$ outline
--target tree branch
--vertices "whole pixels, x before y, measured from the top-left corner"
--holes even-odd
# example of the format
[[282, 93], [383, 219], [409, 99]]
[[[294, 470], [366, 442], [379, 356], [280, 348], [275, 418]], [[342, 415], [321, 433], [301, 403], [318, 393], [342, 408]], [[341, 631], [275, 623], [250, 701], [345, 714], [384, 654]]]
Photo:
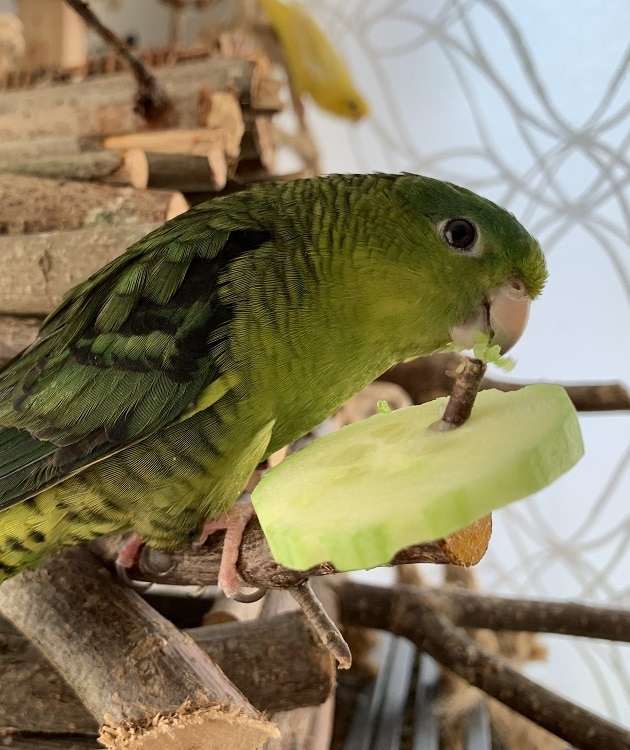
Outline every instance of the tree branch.
[[[325, 702], [332, 691], [335, 678], [334, 662], [322, 644], [318, 642], [301, 612], [293, 611], [262, 619], [244, 622], [229, 622], [187, 629], [186, 633], [220, 667], [235, 686], [241, 690], [258, 710], [267, 712], [288, 711], [296, 708], [317, 706]], [[97, 733], [98, 723], [55, 669], [23, 635], [0, 635], [0, 707], [0, 734], [25, 732], [50, 734]]]
[[322, 643], [326, 646], [336, 659], [341, 669], [349, 669], [352, 662], [350, 649], [333, 621], [326, 612], [321, 603], [312, 590], [308, 579], [289, 590], [294, 599], [298, 603], [307, 619], [315, 629]]
[[460, 589], [432, 589], [407, 586], [399, 588], [407, 591], [418, 600], [441, 611], [449, 617], [455, 625], [467, 628], [482, 628], [498, 631], [505, 631], [549, 633], [630, 643], [630, 611], [616, 608], [594, 606], [562, 601], [537, 601], [485, 595]]
[[172, 104], [166, 93], [159, 85], [156, 79], [147, 69], [141, 60], [133, 53], [128, 45], [110, 29], [104, 25], [84, 0], [66, 0], [67, 4], [85, 20], [86, 24], [96, 32], [108, 46], [112, 47], [129, 66], [138, 84], [138, 89], [135, 99], [135, 111], [149, 123], [153, 125], [159, 125], [175, 124], [176, 114]]
[[[129, 576], [136, 580], [182, 585], [216, 585], [225, 532], [220, 531], [212, 535], [198, 552], [186, 551], [167, 553], [161, 550], [145, 548], [136, 566], [128, 571]], [[245, 585], [263, 588], [282, 589], [295, 587], [312, 576], [329, 575], [338, 571], [329, 563], [323, 563], [306, 571], [297, 571], [281, 566], [273, 559], [258, 520], [254, 517], [247, 526], [244, 533], [237, 570]], [[412, 546], [401, 551], [392, 560], [390, 565], [422, 563], [465, 565], [474, 565], [483, 557], [490, 537], [491, 521], [489, 515], [470, 526], [443, 539]], [[91, 551], [108, 564], [113, 564], [123, 541], [123, 537], [103, 537], [90, 544]]]
[[[381, 376], [382, 380], [398, 384], [406, 390], [417, 404], [427, 402], [441, 396], [449, 395], [452, 388], [452, 379], [445, 373], [456, 370], [461, 361], [461, 356], [455, 353], [432, 355], [396, 365]], [[630, 410], [630, 393], [621, 383], [569, 384], [562, 384], [578, 411], [597, 411]], [[528, 383], [512, 383], [485, 377], [482, 382], [481, 389], [495, 388], [504, 391], [518, 390]]]
[[[621, 383], [613, 383], [573, 384], [562, 384], [578, 412], [630, 410], [630, 393]], [[518, 390], [527, 384], [511, 383], [486, 378], [481, 385], [483, 389], [495, 388], [504, 391]]]
[[340, 614], [342, 624], [385, 629], [397, 635], [407, 638], [445, 667], [540, 726], [583, 750], [599, 750], [613, 747], [617, 750], [630, 750], [630, 734], [628, 730], [566, 700], [522, 675], [501, 658], [481, 647], [450, 620], [449, 616], [409, 588], [389, 589], [344, 581], [339, 590]]

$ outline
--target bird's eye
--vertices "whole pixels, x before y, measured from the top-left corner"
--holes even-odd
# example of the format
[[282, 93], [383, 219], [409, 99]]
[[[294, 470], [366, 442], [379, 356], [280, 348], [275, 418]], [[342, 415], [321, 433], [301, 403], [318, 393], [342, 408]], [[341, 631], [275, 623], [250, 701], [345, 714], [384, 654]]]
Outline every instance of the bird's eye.
[[446, 220], [441, 231], [443, 241], [451, 247], [457, 250], [466, 252], [473, 250], [477, 237], [477, 231], [475, 225], [467, 219], [459, 218]]

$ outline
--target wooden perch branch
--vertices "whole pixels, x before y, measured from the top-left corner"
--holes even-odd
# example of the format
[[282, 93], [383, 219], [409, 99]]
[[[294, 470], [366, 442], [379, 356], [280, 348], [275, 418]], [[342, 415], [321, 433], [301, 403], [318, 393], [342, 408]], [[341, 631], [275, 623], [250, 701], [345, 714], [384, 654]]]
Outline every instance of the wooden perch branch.
[[265, 738], [277, 735], [275, 728], [261, 716], [208, 656], [187, 636], [156, 612], [133, 591], [121, 585], [82, 547], [65, 550], [49, 557], [33, 572], [24, 572], [4, 582], [0, 590], [0, 609], [51, 661], [102, 725], [100, 740], [108, 747], [141, 749], [192, 747], [203, 739], [204, 747], [217, 750], [227, 747], [258, 748]]
[[318, 634], [321, 641], [336, 659], [341, 669], [350, 669], [352, 658], [350, 650], [335, 624], [323, 607], [311, 588], [308, 579], [289, 590], [294, 599], [300, 606], [306, 617]]
[[[563, 386], [567, 392], [577, 411], [583, 412], [604, 411], [630, 410], [630, 393], [622, 384], [613, 382], [598, 384], [564, 384]], [[496, 388], [503, 391], [509, 391], [521, 389], [524, 384], [510, 383], [485, 378], [481, 389]]]
[[156, 79], [147, 69], [141, 60], [133, 53], [128, 45], [106, 26], [102, 23], [85, 1], [81, 0], [66, 0], [67, 4], [75, 10], [96, 33], [128, 64], [136, 80], [138, 88], [135, 100], [135, 111], [149, 123], [162, 125], [173, 124], [176, 118], [172, 103], [165, 91], [161, 88]]
[[[326, 701], [332, 690], [335, 675], [332, 659], [325, 649], [314, 637], [311, 629], [300, 612], [296, 611], [266, 619], [192, 628], [186, 632], [210, 657], [258, 710], [269, 712], [294, 710], [299, 707], [317, 706]], [[0, 736], [22, 732], [50, 734], [97, 733], [98, 723], [51, 665], [27, 639], [18, 635], [0, 635], [0, 707]]]
[[346, 581], [339, 587], [340, 615], [342, 624], [385, 629], [397, 635], [407, 638], [445, 667], [535, 723], [583, 750], [599, 750], [613, 747], [617, 750], [630, 750], [630, 734], [628, 730], [566, 700], [522, 675], [501, 658], [483, 648], [452, 622], [448, 614], [435, 604], [437, 600], [424, 597], [408, 587], [391, 589], [363, 585]]
[[237, 621], [190, 629], [186, 631], [195, 641], [223, 670], [229, 678], [247, 697], [256, 708], [266, 712], [285, 711], [300, 707], [321, 705], [332, 692], [335, 679], [334, 661], [325, 646], [319, 642], [302, 613], [296, 610], [266, 618], [242, 622]]
[[490, 596], [460, 589], [423, 589], [409, 586], [408, 591], [415, 597], [447, 614], [455, 625], [467, 628], [483, 628], [500, 631], [549, 633], [630, 643], [630, 610], [595, 606], [562, 601], [538, 601]]
[[[215, 532], [198, 552], [188, 551], [169, 553], [159, 550], [145, 548], [136, 566], [128, 571], [132, 579], [181, 585], [216, 585], [223, 543], [224, 532]], [[338, 571], [329, 563], [324, 563], [305, 571], [296, 571], [279, 565], [273, 558], [257, 519], [253, 518], [247, 526], [244, 533], [237, 570], [245, 585], [263, 588], [293, 588], [312, 576], [327, 575]], [[424, 562], [460, 565], [474, 565], [484, 556], [490, 536], [491, 528], [491, 517], [485, 517], [466, 529], [442, 539], [407, 548], [396, 555], [390, 565]], [[122, 542], [122, 537], [104, 537], [91, 543], [90, 547], [105, 563], [112, 564], [115, 560]]]
[[[380, 379], [398, 384], [408, 392], [415, 403], [420, 404], [451, 393], [453, 382], [447, 372], [456, 370], [462, 360], [461, 356], [455, 353], [437, 354], [397, 365], [384, 373]], [[578, 411], [630, 410], [630, 394], [624, 386], [618, 383], [595, 383], [582, 385], [562, 384]], [[513, 383], [487, 378], [483, 379], [481, 389], [495, 388], [504, 391], [518, 390], [528, 383]]]

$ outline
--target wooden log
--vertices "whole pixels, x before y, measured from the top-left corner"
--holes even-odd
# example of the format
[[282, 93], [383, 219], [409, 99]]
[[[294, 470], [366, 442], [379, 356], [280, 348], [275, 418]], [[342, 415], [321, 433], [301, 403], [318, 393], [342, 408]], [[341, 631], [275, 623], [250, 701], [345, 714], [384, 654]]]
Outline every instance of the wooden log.
[[67, 153], [60, 156], [54, 155], [36, 159], [5, 163], [0, 155], [0, 170], [32, 176], [69, 180], [88, 181], [97, 181], [103, 183], [119, 185], [131, 185], [131, 179], [124, 169], [123, 156], [115, 151], [101, 150], [81, 153]]
[[227, 747], [258, 748], [268, 737], [277, 736], [277, 731], [247, 700], [226, 677], [217, 665], [185, 634], [159, 615], [135, 592], [119, 583], [83, 548], [72, 548], [51, 556], [34, 572], [24, 572], [4, 582], [0, 590], [0, 608], [53, 663], [101, 725], [100, 741], [108, 748], [142, 750], [190, 750], [201, 745], [210, 750], [222, 750]]
[[34, 340], [41, 325], [43, 318], [27, 317], [22, 318], [11, 316], [0, 316], [0, 365], [13, 357], [24, 349]]
[[130, 176], [132, 187], [140, 189], [152, 188], [176, 190], [184, 192], [219, 192], [226, 186], [228, 170], [223, 147], [218, 146], [206, 156], [199, 156], [187, 153], [168, 153], [145, 151], [138, 148], [130, 149], [126, 152], [124, 162], [126, 171]]
[[91, 734], [96, 738], [99, 725], [94, 716], [86, 709], [70, 686], [27, 638], [21, 635], [0, 635], [0, 672], [2, 676], [0, 683], [0, 737], [20, 733], [34, 733], [66, 735], [79, 734]]
[[[179, 585], [216, 585], [224, 536], [221, 531], [211, 536], [200, 550], [194, 552], [186, 550], [171, 554], [160, 550], [145, 548], [136, 566], [128, 572], [135, 579]], [[297, 571], [281, 566], [273, 559], [258, 520], [254, 517], [244, 531], [240, 555], [237, 564], [237, 572], [246, 585], [276, 589], [295, 587], [311, 576], [329, 575], [337, 572], [330, 563], [323, 563], [306, 571]], [[491, 516], [486, 516], [466, 528], [443, 539], [412, 546], [400, 551], [389, 564], [429, 563], [463, 565], [468, 566], [478, 563], [485, 553], [491, 534]], [[102, 537], [91, 543], [92, 550], [106, 562], [113, 563], [124, 540], [120, 537]]]
[[[119, 73], [85, 78], [76, 82], [65, 82], [42, 87], [4, 92], [0, 98], [0, 116], [17, 112], [42, 109], [48, 110], [57, 107], [94, 106], [124, 99], [132, 100], [136, 92], [136, 82], [126, 69]], [[213, 91], [232, 91], [239, 98], [249, 98], [256, 64], [249, 60], [223, 57], [217, 54], [161, 67], [155, 71], [156, 77], [167, 93], [175, 99], [188, 97], [204, 86]], [[197, 104], [195, 99], [193, 107]]]
[[[316, 706], [326, 701], [331, 692], [335, 677], [332, 662], [322, 645], [317, 642], [303, 616], [297, 612], [279, 614], [269, 619], [189, 629], [187, 633], [210, 657], [258, 710], [270, 712], [287, 711], [306, 706]], [[98, 734], [98, 724], [69, 685], [28, 639], [21, 635], [0, 635], [0, 672], [4, 678], [0, 682], [0, 737], [7, 733], [76, 734]]]
[[22, 111], [15, 112], [10, 115], [0, 115], [0, 137], [4, 142], [51, 137], [88, 136], [97, 136], [105, 133], [128, 132], [140, 126], [142, 122], [134, 111], [132, 102], [120, 97], [119, 100], [94, 106], [61, 106], [50, 109], [38, 108], [30, 112]]
[[[52, 138], [133, 131], [143, 122], [133, 113], [133, 102], [136, 91], [135, 80], [127, 72], [98, 77], [91, 77], [79, 83], [61, 84], [42, 88], [4, 93], [0, 100], [0, 141], [21, 141], [33, 138]], [[230, 91], [239, 98], [249, 98], [255, 64], [246, 60], [232, 60], [215, 57], [204, 60], [184, 63], [156, 69], [156, 78], [171, 99], [177, 111], [179, 127], [195, 128], [198, 120], [197, 95], [202, 86], [214, 91]]]
[[[623, 384], [614, 382], [605, 382], [607, 383], [562, 384], [577, 411], [584, 412], [630, 410], [630, 392]], [[524, 387], [527, 383], [517, 383], [500, 381], [484, 377], [480, 390], [495, 388], [505, 392], [518, 390]]]
[[0, 237], [0, 256], [5, 262], [5, 273], [0, 274], [0, 315], [27, 316], [46, 315], [57, 305], [68, 290], [94, 273], [152, 230], [159, 226], [158, 222], [111, 226], [103, 224], [73, 231], [33, 235], [23, 235]]
[[[82, 140], [75, 136], [51, 136], [53, 137], [34, 138], [23, 141], [0, 141], [0, 164], [3, 171], [11, 171], [12, 166], [30, 160], [36, 160], [45, 159], [57, 156], [62, 157], [80, 154], [82, 147]], [[4, 95], [0, 97], [0, 103]]]
[[234, 622], [215, 624], [186, 631], [205, 652], [222, 667], [231, 680], [247, 697], [256, 708], [269, 712], [289, 710], [297, 707], [316, 706], [325, 702], [333, 689], [335, 674], [333, 661], [328, 651], [318, 640], [300, 611], [277, 614], [273, 617], [244, 622]]
[[[323, 750], [328, 750], [331, 741], [334, 717], [335, 699], [334, 691], [332, 689], [327, 700], [320, 705], [307, 706], [279, 711], [273, 714], [271, 720], [279, 727], [280, 737], [268, 739], [262, 750]], [[295, 615], [297, 604], [287, 591], [270, 591], [265, 598], [262, 614], [263, 619], [270, 617], [274, 620], [279, 617], [289, 617]], [[334, 619], [338, 618], [337, 603], [330, 587], [323, 578], [314, 582], [325, 609]], [[331, 671], [334, 661], [329, 653]]]
[[0, 233], [6, 235], [19, 235], [52, 231], [67, 231], [92, 225], [108, 226], [133, 223], [163, 222], [187, 210], [188, 204], [181, 193], [172, 191], [137, 191], [130, 188], [72, 181], [60, 181], [47, 178], [12, 174], [0, 174]]

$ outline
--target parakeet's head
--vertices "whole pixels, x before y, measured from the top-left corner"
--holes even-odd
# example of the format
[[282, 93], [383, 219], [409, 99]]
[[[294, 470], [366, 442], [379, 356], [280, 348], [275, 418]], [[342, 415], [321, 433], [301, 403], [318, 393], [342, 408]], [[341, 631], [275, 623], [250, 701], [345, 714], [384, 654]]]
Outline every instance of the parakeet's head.
[[395, 192], [410, 210], [415, 207], [414, 230], [423, 236], [423, 252], [431, 256], [422, 260], [423, 273], [430, 272], [435, 288], [440, 289], [441, 301], [436, 299], [435, 306], [441, 306], [440, 324], [447, 322], [453, 342], [465, 348], [471, 347], [479, 332], [490, 334], [492, 344], [498, 344], [504, 353], [518, 341], [526, 326], [531, 300], [539, 295], [547, 278], [546, 264], [539, 244], [508, 211], [464, 188], [429, 178], [404, 174], [395, 184]]

